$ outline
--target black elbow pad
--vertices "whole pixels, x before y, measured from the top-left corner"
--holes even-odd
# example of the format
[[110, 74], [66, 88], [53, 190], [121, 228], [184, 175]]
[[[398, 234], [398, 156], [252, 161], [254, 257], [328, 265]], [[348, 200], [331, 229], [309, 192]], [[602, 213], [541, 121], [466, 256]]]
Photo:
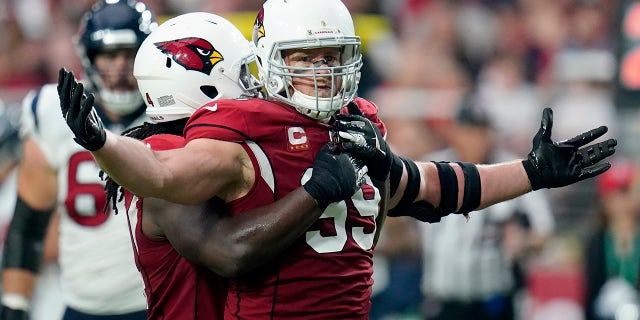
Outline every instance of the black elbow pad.
[[44, 247], [44, 242], [49, 222], [53, 209], [44, 211], [33, 209], [18, 196], [14, 213], [6, 238], [3, 256], [3, 268], [11, 268], [28, 270], [35, 273], [39, 272], [42, 263]]

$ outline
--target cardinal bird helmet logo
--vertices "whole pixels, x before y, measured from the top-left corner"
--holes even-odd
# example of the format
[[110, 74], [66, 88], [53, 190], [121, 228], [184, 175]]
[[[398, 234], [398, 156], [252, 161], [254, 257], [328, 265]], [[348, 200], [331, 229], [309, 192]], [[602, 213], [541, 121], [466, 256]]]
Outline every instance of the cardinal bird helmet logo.
[[206, 40], [199, 38], [190, 37], [176, 40], [154, 43], [157, 48], [163, 53], [171, 57], [171, 59], [188, 70], [195, 70], [209, 75], [216, 64], [224, 60], [222, 54], [214, 48], [212, 44]]
[[264, 15], [264, 10], [265, 9], [261, 8], [255, 20], [253, 30], [252, 39], [256, 45], [258, 41], [265, 36], [264, 23], [263, 25]]

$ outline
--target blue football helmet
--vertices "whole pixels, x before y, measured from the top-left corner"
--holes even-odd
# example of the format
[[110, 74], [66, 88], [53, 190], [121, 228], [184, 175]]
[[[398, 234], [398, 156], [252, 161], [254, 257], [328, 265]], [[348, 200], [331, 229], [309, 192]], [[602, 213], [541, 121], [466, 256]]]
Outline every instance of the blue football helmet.
[[115, 92], [107, 89], [102, 86], [103, 81], [95, 65], [95, 59], [97, 54], [103, 51], [119, 49], [130, 49], [137, 50], [145, 39], [157, 26], [154, 16], [144, 3], [133, 0], [101, 0], [93, 5], [89, 11], [85, 13], [81, 20], [79, 31], [75, 39], [75, 43], [85, 72], [92, 87], [104, 107], [119, 115], [125, 115], [134, 111], [144, 103], [137, 89], [124, 92]]

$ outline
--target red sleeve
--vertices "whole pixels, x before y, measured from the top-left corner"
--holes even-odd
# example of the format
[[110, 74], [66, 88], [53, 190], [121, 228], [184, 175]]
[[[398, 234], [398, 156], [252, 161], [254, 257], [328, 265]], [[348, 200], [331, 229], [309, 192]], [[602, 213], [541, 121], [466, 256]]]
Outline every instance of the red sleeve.
[[356, 98], [354, 101], [366, 118], [367, 118], [377, 125], [379, 129], [383, 136], [386, 136], [387, 131], [386, 130], [386, 126], [378, 116], [378, 112], [379, 108], [376, 104], [368, 100], [361, 98]]
[[247, 121], [245, 121], [246, 113], [240, 109], [244, 106], [238, 104], [233, 100], [217, 100], [209, 103], [198, 109], [190, 118], [185, 127], [184, 135], [187, 141], [189, 141], [200, 138], [206, 138], [230, 141], [242, 141], [247, 140], [247, 136], [248, 128]]
[[185, 137], [168, 134], [157, 134], [146, 138], [143, 141], [153, 150], [168, 150], [183, 147], [186, 142], [184, 138]]

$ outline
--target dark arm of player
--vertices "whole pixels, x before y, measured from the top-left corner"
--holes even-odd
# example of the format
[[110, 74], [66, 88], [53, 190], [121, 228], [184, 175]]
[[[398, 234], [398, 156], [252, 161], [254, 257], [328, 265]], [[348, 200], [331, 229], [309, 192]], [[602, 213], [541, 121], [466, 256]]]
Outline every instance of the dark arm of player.
[[153, 219], [177, 251], [192, 262], [207, 266], [219, 274], [228, 277], [234, 277], [260, 265], [276, 255], [289, 246], [305, 232], [318, 218], [329, 204], [349, 198], [358, 190], [363, 180], [364, 172], [359, 164], [344, 153], [335, 154], [335, 145], [329, 143], [316, 154], [311, 178], [302, 186], [296, 189], [274, 203], [246, 211], [233, 216], [225, 213], [220, 205], [216, 205], [213, 200], [209, 201], [202, 212], [187, 214], [169, 210], [162, 210], [162, 216], [156, 215]]
[[224, 277], [235, 277], [261, 265], [288, 247], [316, 221], [322, 213], [316, 200], [301, 187], [274, 203], [233, 216], [225, 212], [224, 207], [209, 203], [205, 210], [189, 213], [165, 210], [162, 217], [154, 218], [176, 250], [187, 259], [197, 264], [204, 265]]

